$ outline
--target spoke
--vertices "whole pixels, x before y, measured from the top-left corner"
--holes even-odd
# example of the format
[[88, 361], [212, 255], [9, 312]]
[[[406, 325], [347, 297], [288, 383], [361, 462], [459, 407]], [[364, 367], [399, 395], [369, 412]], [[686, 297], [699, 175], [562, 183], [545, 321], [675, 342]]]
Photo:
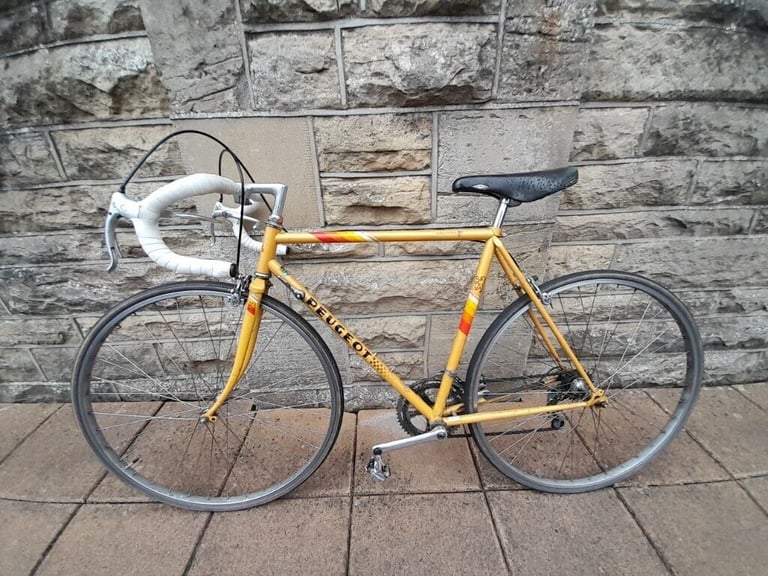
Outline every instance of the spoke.
[[[111, 344], [107, 344], [107, 347], [114, 352], [125, 359], [130, 365], [135, 367], [137, 370], [136, 374], [142, 376], [162, 390], [164, 389], [163, 384], [145, 371], [132, 360], [126, 356]], [[109, 380], [104, 380], [115, 386], [131, 389], [132, 387], [127, 384], [119, 384], [124, 381]], [[164, 392], [168, 395], [169, 398], [175, 401], [184, 402], [169, 389], [165, 388]], [[120, 369], [125, 370], [123, 367], [111, 361], [101, 359], [101, 362], [107, 365]], [[143, 389], [140, 390], [145, 393], [150, 393]], [[134, 373], [129, 371], [125, 372]], [[154, 395], [154, 393], [149, 394]]]
[[[144, 388], [140, 388], [126, 383], [133, 381], [115, 381], [98, 379], [99, 382], [103, 381], [108, 382], [123, 389], [125, 391], [133, 391], [142, 396], [149, 396], [157, 400], [173, 401], [174, 402], [190, 406], [192, 408], [196, 408], [196, 406], [188, 401], [183, 400], [169, 391], [165, 394], [158, 392], [150, 391]], [[105, 396], [108, 394], [99, 394], [99, 396]], [[120, 396], [123, 394], [116, 393]]]
[[[608, 332], [605, 333], [601, 345], [599, 355], [595, 362], [593, 370], [595, 373], [597, 370], [597, 366], [602, 358], [603, 353], [610, 342], [612, 342], [618, 328], [620, 322], [616, 322], [609, 338], [608, 336]], [[631, 310], [631, 306], [637, 292], [637, 290], [633, 290], [626, 308]], [[613, 318], [613, 314], [615, 299], [611, 306], [608, 319], [609, 324]]]
[[[219, 307], [220, 313], [218, 326], [220, 326], [218, 344], [215, 342], [208, 317], [207, 311], [202, 296], [198, 296], [201, 311], [203, 315], [207, 332], [211, 345], [212, 349], [219, 360], [223, 360], [221, 353], [221, 344], [222, 344], [224, 321], [223, 322], [224, 312], [224, 306]], [[221, 382], [223, 374], [222, 370], [220, 369], [221, 363], [216, 363], [217, 382]]]
[[[246, 446], [248, 437], [252, 428], [253, 420], [249, 418], [249, 422], [240, 442], [233, 460], [233, 464], [230, 468], [222, 484], [222, 492], [225, 490], [231, 478], [234, 478], [236, 484], [245, 486], [246, 482], [238, 481], [239, 474], [237, 471], [238, 466], [247, 468], [252, 472], [249, 476], [251, 479], [257, 477], [256, 468], [249, 462], [249, 458], [260, 460], [259, 454], [254, 451], [248, 451], [248, 458], [240, 458]], [[237, 434], [232, 430], [233, 433], [237, 439]], [[239, 417], [239, 415], [236, 416], [230, 415], [230, 417]]]
[[[213, 390], [209, 383], [200, 375], [195, 373], [194, 370], [195, 363], [189, 354], [186, 346], [181, 341], [170, 323], [166, 318], [162, 310], [158, 309], [158, 312], [163, 319], [177, 344], [182, 352], [189, 362], [192, 371], [191, 376], [192, 376], [191, 381], [194, 387], [198, 397], [200, 397], [200, 395], [197, 391], [196, 379], [199, 378], [203, 385], [207, 388], [209, 393], [213, 393]], [[180, 375], [186, 374], [175, 362], [172, 358], [168, 358], [177, 368]], [[176, 301], [176, 306], [177, 314], [179, 317], [179, 324], [181, 324], [181, 312], [178, 301]]]
[[192, 428], [192, 430], [190, 434], [183, 453], [179, 462], [177, 465], [177, 477], [184, 477], [183, 471], [178, 470], [181, 468], [182, 464], [186, 459], [192, 440], [200, 424], [199, 419]]
[[294, 426], [283, 424], [278, 424], [274, 422], [254, 417], [252, 422], [258, 423], [266, 427], [270, 427], [280, 431], [290, 438], [298, 440], [311, 446], [316, 449], [319, 449], [319, 446], [309, 440], [304, 436], [299, 435], [299, 432], [307, 432], [315, 436], [324, 434], [323, 430], [317, 430], [307, 427]]
[[269, 338], [269, 339], [260, 349], [255, 357], [252, 361], [254, 363], [258, 362], [262, 356], [277, 336], [278, 333], [282, 330], [286, 323], [281, 321], [277, 328]]
[[315, 374], [322, 375], [322, 368], [311, 368], [302, 372], [296, 373], [286, 377], [280, 380], [277, 380], [270, 384], [265, 387], [255, 388], [251, 388], [250, 391], [267, 390], [271, 390], [283, 384], [292, 380], [297, 380], [301, 376], [305, 376], [311, 374]]
[[[603, 384], [609, 382], [621, 371], [633, 362], [643, 353], [655, 342], [660, 339], [663, 335], [667, 333], [670, 329], [668, 329], [663, 332], [657, 336], [647, 344], [640, 350], [629, 360], [614, 371], [607, 379], [603, 380]], [[664, 346], [662, 346], [653, 351], [654, 353], [664, 348]], [[622, 356], [620, 362], [623, 361], [626, 354], [626, 349], [624, 354]], [[606, 392], [608, 389], [606, 387]]]
[[[540, 431], [543, 425], [539, 425], [531, 432], [524, 436], [521, 440], [526, 440], [514, 456], [510, 462], [516, 462], [518, 457], [533, 439], [536, 433]], [[499, 453], [500, 456], [518, 444], [520, 441], [514, 443]]]
[[93, 412], [93, 416], [112, 417], [118, 416], [121, 417], [128, 417], [135, 418], [131, 421], [107, 426], [100, 426], [99, 429], [103, 431], [113, 429], [129, 426], [133, 426], [141, 422], [162, 421], [185, 421], [194, 422], [199, 420], [199, 416], [195, 415], [194, 417], [162, 416], [156, 416], [133, 414], [118, 414], [106, 412]]

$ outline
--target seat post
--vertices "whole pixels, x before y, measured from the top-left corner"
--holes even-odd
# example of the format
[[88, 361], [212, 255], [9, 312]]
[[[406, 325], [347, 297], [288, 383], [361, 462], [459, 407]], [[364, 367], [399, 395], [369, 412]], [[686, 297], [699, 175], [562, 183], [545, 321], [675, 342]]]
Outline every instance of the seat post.
[[508, 208], [510, 205], [510, 199], [506, 198], [501, 198], [493, 224], [493, 227], [497, 228], [501, 228]]

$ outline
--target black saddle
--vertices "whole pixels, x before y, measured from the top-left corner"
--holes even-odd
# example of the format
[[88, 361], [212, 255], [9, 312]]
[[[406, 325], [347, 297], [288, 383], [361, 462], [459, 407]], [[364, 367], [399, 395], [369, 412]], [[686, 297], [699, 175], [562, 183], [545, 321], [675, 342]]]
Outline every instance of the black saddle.
[[499, 199], [508, 199], [518, 203], [532, 202], [553, 194], [574, 184], [578, 181], [578, 169], [574, 167], [563, 168], [532, 172], [501, 175], [482, 175], [462, 177], [454, 181], [452, 188], [454, 192], [474, 192], [492, 196]]

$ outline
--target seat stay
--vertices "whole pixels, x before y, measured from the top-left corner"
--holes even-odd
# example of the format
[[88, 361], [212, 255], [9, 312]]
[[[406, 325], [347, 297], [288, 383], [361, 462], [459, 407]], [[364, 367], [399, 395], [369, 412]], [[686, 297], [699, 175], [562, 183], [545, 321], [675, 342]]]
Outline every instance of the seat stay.
[[[500, 240], [494, 239], [496, 246], [496, 255], [510, 281], [519, 287], [525, 295], [529, 297], [536, 311], [549, 329], [552, 335], [576, 371], [586, 384], [592, 395], [592, 401], [603, 396], [603, 391], [597, 388], [591, 378], [571, 347], [554, 322], [541, 299], [535, 291]], [[556, 351], [552, 342], [543, 330], [543, 326], [539, 322], [535, 323], [536, 330], [553, 358], [562, 366], [562, 361]]]

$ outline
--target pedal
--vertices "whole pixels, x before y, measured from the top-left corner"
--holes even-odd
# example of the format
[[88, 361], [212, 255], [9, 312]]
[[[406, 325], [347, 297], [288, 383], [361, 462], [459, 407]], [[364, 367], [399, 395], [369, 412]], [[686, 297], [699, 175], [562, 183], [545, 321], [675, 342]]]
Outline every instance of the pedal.
[[385, 464], [381, 455], [379, 454], [374, 454], [366, 465], [366, 469], [373, 479], [380, 481], [384, 481], [390, 477], [391, 473], [388, 465]]
[[373, 448], [373, 455], [367, 464], [366, 469], [373, 478], [382, 481], [386, 480], [390, 475], [390, 469], [384, 462], [382, 456], [384, 453], [409, 447], [414, 445], [441, 440], [448, 438], [448, 431], [444, 426], [440, 425], [427, 432], [419, 435], [375, 445]]

